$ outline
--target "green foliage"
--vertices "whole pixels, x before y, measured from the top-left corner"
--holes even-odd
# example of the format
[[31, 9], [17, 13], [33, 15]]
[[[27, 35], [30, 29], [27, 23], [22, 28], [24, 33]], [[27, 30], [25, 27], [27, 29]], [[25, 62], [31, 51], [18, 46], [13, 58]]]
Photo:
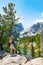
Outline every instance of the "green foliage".
[[[4, 14], [2, 16], [0, 13], [0, 35], [1, 33], [0, 38], [0, 42], [1, 40], [0, 44], [0, 48], [2, 51], [3, 44], [5, 47], [5, 44], [8, 44], [9, 37], [11, 33], [13, 28], [16, 24], [19, 18], [16, 17], [16, 10], [14, 9], [15, 5], [16, 4], [10, 3], [8, 3], [8, 6], [3, 7], [3, 10]], [[2, 47], [1, 48], [1, 46], [2, 46]]]
[[[37, 35], [28, 37], [24, 37], [20, 39], [21, 42], [19, 43], [26, 45], [24, 49], [26, 52], [26, 46], [29, 50], [30, 48], [31, 54], [29, 55], [32, 55], [32, 58], [37, 57], [41, 56], [40, 55], [40, 35], [38, 33]], [[25, 54], [26, 54], [26, 53], [25, 52]]]

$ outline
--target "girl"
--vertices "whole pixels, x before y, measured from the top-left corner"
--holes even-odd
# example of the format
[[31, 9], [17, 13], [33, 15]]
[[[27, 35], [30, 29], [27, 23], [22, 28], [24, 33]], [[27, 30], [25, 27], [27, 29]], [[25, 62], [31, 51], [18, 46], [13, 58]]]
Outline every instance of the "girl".
[[12, 54], [13, 53], [13, 49], [15, 54], [16, 51], [16, 48], [14, 46], [14, 36], [12, 34], [9, 39], [9, 43], [10, 49], [10, 54]]

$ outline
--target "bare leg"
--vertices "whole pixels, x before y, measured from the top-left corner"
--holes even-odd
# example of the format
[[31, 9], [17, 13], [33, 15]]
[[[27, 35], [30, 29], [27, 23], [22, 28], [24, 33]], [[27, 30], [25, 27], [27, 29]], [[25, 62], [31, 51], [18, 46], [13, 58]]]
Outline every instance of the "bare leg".
[[10, 49], [10, 54], [14, 53], [13, 52], [13, 49], [11, 47]]
[[16, 48], [14, 46], [13, 51], [14, 49], [14, 54], [16, 52]]

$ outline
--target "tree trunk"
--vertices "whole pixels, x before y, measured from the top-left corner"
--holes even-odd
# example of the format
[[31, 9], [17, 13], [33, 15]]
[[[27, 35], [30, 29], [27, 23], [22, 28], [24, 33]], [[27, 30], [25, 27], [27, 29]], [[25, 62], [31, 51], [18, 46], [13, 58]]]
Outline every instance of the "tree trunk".
[[2, 43], [3, 33], [3, 29], [0, 37], [1, 38], [0, 43], [0, 49], [3, 50], [3, 43], [2, 45], [3, 41]]
[[12, 20], [12, 23], [10, 27], [9, 33], [9, 37], [10, 36], [14, 23]]

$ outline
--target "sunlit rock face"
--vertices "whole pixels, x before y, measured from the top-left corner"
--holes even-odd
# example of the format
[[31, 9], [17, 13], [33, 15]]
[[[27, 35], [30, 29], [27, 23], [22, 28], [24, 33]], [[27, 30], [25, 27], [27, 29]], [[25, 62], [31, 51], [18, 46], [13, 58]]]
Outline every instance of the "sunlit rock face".
[[30, 29], [29, 27], [25, 32], [24, 31], [22, 35], [27, 36], [33, 36], [37, 34], [41, 34], [40, 33], [43, 27], [43, 22], [38, 23], [40, 22], [38, 22], [36, 23], [31, 26], [30, 25]]
[[11, 56], [12, 55], [9, 55], [5, 56], [1, 61], [0, 59], [0, 65], [17, 65], [24, 64], [27, 60], [25, 56], [17, 55], [19, 54], [15, 54]]
[[36, 58], [34, 59], [33, 59], [29, 61], [25, 64], [23, 65], [43, 65], [43, 58]]
[[43, 58], [40, 57], [38, 58], [33, 59], [29, 61], [28, 59], [28, 62], [26, 57], [21, 55], [15, 54], [11, 56], [9, 53], [7, 56], [6, 56], [2, 59], [0, 59], [0, 65], [43, 65]]

